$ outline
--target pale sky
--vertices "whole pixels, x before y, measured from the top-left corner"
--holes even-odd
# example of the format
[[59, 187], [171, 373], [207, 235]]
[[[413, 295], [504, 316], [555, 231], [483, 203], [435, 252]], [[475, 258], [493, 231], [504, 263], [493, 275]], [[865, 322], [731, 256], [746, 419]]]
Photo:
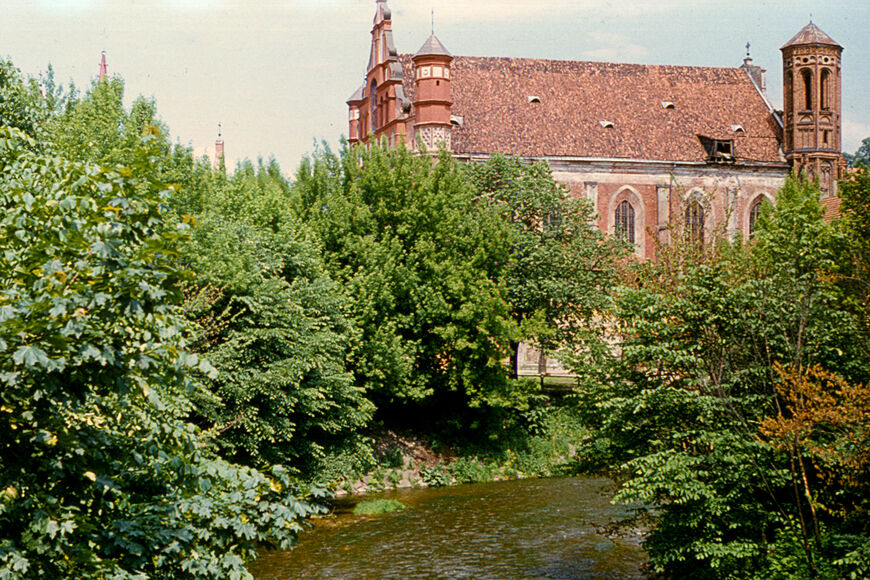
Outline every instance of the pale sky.
[[[274, 155], [287, 175], [294, 174], [301, 158], [323, 140], [336, 150], [341, 135], [347, 135], [347, 99], [363, 82], [376, 0], [0, 0], [0, 55], [7, 56], [26, 74], [37, 75], [52, 63], [58, 81], [86, 88], [97, 74], [101, 50], [107, 51], [109, 73], [121, 75], [126, 80], [128, 105], [138, 94], [155, 98], [161, 118], [170, 128], [172, 138], [211, 155], [219, 121], [222, 125], [228, 161]], [[735, 0], [390, 0], [395, 41], [399, 52], [415, 52], [429, 35], [433, 8], [436, 35], [454, 55], [522, 57], [709, 66], [740, 66], [749, 41], [754, 63], [768, 69], [768, 94], [775, 106], [782, 107], [780, 47], [811, 19], [843, 47], [843, 149], [853, 153], [870, 131], [870, 1]]]

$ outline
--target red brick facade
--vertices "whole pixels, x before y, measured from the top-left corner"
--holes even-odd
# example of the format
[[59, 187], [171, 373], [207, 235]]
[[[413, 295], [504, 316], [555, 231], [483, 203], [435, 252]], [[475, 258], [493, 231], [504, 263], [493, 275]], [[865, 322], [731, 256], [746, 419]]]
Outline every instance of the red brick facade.
[[495, 152], [549, 162], [555, 177], [576, 196], [589, 198], [598, 213], [598, 226], [609, 233], [615, 230], [619, 210], [630, 216], [636, 251], [639, 258], [655, 259], [656, 239], [666, 243], [696, 201], [706, 238], [716, 230], [749, 236], [755, 208], [762, 200], [772, 200], [791, 168], [819, 178], [829, 215], [836, 215], [839, 203], [834, 184], [845, 168], [840, 147], [840, 47], [811, 22], [783, 47], [785, 111], [776, 111], [766, 97], [764, 71], [747, 57], [742, 67], [730, 68], [643, 65], [532, 59], [452, 56], [433, 33], [416, 54], [399, 54], [393, 43], [391, 14], [385, 0], [377, 0], [370, 56], [364, 83], [349, 100], [349, 143], [362, 143], [385, 138], [392, 144], [404, 143], [429, 151], [443, 145], [459, 160], [482, 161]]

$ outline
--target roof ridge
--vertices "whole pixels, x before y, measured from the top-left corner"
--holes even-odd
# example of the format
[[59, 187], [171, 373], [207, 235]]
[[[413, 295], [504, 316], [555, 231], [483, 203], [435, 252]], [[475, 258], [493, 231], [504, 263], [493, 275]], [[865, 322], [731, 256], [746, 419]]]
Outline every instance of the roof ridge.
[[[713, 66], [697, 65], [663, 64], [631, 63], [591, 60], [573, 59], [556, 59], [524, 57], [486, 56], [463, 55], [453, 55], [453, 59], [473, 59], [507, 61], [519, 61], [530, 62], [528, 61], [555, 63], [592, 64], [598, 65], [637, 67], [700, 69], [715, 70], [724, 70], [733, 71], [742, 70], [743, 66]], [[416, 54], [410, 53], [399, 53], [399, 57], [405, 56], [412, 58]]]

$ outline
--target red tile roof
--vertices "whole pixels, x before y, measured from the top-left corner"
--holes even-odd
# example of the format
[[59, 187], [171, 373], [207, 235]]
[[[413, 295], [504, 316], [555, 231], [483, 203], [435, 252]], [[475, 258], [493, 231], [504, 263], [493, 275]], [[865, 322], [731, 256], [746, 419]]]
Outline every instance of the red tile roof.
[[[497, 152], [520, 156], [594, 157], [676, 161], [705, 161], [708, 155], [697, 136], [734, 141], [734, 154], [738, 162], [785, 163], [780, 154], [781, 129], [744, 69], [736, 68], [641, 65], [595, 62], [456, 56], [451, 64], [453, 115], [462, 117], [462, 125], [452, 127], [452, 150], [459, 154], [483, 154]], [[413, 102], [413, 67], [410, 55], [400, 55], [404, 70], [406, 95]], [[604, 120], [613, 123], [613, 127], [602, 127]], [[663, 107], [663, 102], [673, 103], [673, 108]], [[540, 102], [531, 102], [531, 96], [539, 97]]]

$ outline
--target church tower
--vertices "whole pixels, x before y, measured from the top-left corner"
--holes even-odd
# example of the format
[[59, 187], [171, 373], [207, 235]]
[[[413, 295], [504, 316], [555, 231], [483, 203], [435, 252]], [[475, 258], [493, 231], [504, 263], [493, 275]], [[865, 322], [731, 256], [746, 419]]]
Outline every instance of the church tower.
[[415, 68], [414, 80], [415, 86], [414, 102], [415, 116], [415, 138], [421, 140], [427, 151], [435, 151], [442, 143], [449, 151], [451, 147], [451, 86], [450, 67], [453, 57], [433, 33], [413, 57]]
[[846, 165], [841, 150], [841, 56], [843, 48], [811, 21], [782, 47], [784, 79], [783, 144], [786, 157], [796, 172], [805, 172], [808, 177], [818, 179], [824, 196], [836, 195], [836, 180], [842, 177]]
[[410, 103], [404, 94], [403, 81], [403, 71], [393, 39], [391, 13], [386, 0], [377, 0], [376, 11], [373, 24], [370, 56], [364, 83], [347, 102], [349, 109], [349, 140], [351, 144], [368, 141], [369, 134], [379, 138], [384, 137], [393, 145], [403, 141], [406, 128], [406, 119], [410, 110]]

